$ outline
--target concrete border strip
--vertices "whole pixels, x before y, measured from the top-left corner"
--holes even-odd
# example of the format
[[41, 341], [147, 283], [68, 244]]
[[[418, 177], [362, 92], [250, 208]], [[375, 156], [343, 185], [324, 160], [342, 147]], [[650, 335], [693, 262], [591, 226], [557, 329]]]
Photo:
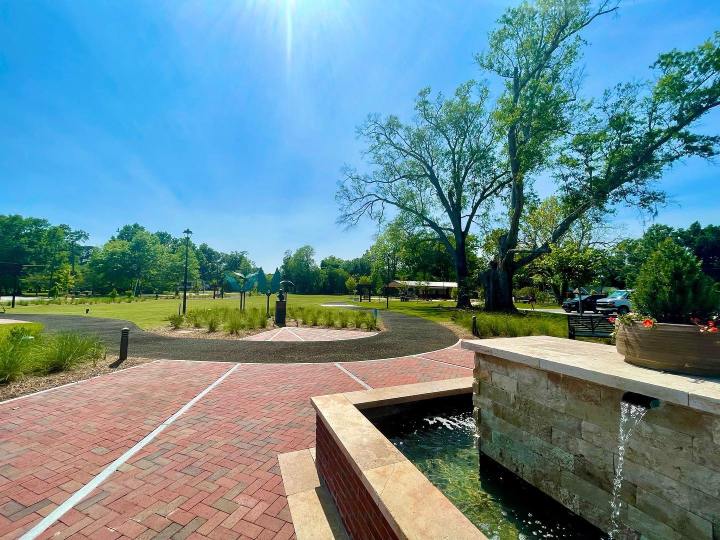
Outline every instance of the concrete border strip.
[[21, 536], [21, 540], [33, 540], [48, 529], [66, 513], [89, 495], [113, 473], [152, 441], [163, 431], [172, 424], [196, 403], [222, 382], [240, 366], [236, 364], [227, 371], [147, 435], [113, 462], [108, 465], [85, 485], [74, 493], [60, 505], [27, 532]]
[[299, 335], [292, 330], [292, 329], [288, 327], [284, 327], [287, 331], [288, 332], [293, 335], [300, 339], [301, 342], [304, 342], [308, 340], [306, 340], [300, 335]]

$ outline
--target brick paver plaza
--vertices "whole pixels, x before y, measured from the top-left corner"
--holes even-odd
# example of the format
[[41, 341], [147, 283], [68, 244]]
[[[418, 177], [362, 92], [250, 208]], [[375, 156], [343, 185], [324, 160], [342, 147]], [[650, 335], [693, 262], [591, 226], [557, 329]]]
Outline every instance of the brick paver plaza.
[[[44, 523], [50, 524], [39, 538], [293, 538], [294, 532], [276, 455], [315, 446], [315, 416], [308, 399], [315, 395], [467, 376], [473, 364], [472, 353], [456, 347], [409, 357], [338, 364], [243, 364], [162, 360], [0, 404], [0, 538], [17, 538]], [[116, 469], [109, 465], [158, 428], [163, 430]], [[98, 485], [59, 517], [64, 504], [92, 481]]]

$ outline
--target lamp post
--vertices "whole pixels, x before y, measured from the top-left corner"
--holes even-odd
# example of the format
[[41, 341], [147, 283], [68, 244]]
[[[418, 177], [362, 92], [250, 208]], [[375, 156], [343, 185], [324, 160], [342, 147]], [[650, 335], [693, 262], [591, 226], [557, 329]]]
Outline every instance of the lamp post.
[[193, 233], [190, 229], [187, 229], [182, 232], [185, 236], [185, 253], [184, 274], [183, 291], [182, 314], [185, 316], [186, 312], [188, 270], [189, 244], [190, 235]]

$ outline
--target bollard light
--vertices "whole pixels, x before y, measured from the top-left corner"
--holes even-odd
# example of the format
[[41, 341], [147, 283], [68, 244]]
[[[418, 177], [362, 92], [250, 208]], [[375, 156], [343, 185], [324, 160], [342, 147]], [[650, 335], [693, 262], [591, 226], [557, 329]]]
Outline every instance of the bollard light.
[[129, 328], [125, 327], [121, 331], [120, 352], [118, 361], [121, 362], [127, 359], [128, 352], [129, 332]]

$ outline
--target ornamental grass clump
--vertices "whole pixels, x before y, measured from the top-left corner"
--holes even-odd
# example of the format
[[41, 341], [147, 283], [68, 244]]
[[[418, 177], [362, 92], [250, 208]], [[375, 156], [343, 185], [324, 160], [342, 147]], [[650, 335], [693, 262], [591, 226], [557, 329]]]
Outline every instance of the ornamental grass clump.
[[560, 337], [567, 337], [567, 322], [565, 316], [545, 313], [530, 313], [514, 314], [488, 313], [468, 311], [455, 311], [452, 316], [452, 321], [472, 331], [472, 317], [476, 316], [477, 337], [516, 337], [536, 335], [544, 335]]
[[222, 316], [218, 313], [209, 313], [206, 319], [206, 323], [207, 329], [209, 333], [213, 333], [217, 331], [222, 321]]
[[353, 324], [356, 329], [361, 329], [365, 318], [365, 312], [363, 311], [358, 310], [353, 313]]
[[716, 328], [715, 322], [720, 301], [717, 284], [709, 277], [702, 272], [700, 261], [685, 248], [679, 245], [671, 238], [666, 238], [641, 267], [633, 295], [636, 313], [630, 316], [630, 320], [642, 320], [643, 326], [652, 327], [654, 322], [682, 324], [694, 323], [703, 328]]
[[183, 316], [179, 314], [171, 314], [167, 319], [171, 327], [171, 328], [176, 330], [182, 327], [184, 320]]
[[240, 333], [246, 326], [246, 321], [239, 309], [228, 314], [223, 326], [224, 330], [228, 333], [232, 335], [236, 335]]
[[37, 346], [33, 348], [33, 356], [38, 367], [42, 372], [53, 373], [68, 370], [82, 362], [91, 360], [94, 366], [98, 359], [104, 358], [106, 352], [105, 347], [101, 340], [94, 336], [85, 335], [75, 332], [63, 332], [41, 338]]

